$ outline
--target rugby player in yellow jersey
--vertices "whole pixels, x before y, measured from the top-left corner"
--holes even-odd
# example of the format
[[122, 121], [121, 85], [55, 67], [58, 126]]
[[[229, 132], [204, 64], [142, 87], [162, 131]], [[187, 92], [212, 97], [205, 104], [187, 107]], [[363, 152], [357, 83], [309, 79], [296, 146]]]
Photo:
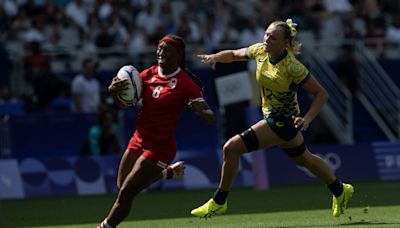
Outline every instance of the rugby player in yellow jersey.
[[[210, 217], [214, 215], [226, 213], [227, 208], [227, 195], [234, 181], [238, 169], [240, 156], [251, 151], [277, 146], [284, 150], [289, 157], [298, 165], [306, 168], [325, 183], [333, 194], [332, 213], [335, 218], [343, 214], [349, 200], [352, 196], [354, 189], [352, 185], [340, 182], [325, 161], [310, 152], [304, 143], [304, 139], [301, 131], [307, 130], [311, 122], [318, 114], [329, 97], [328, 93], [310, 73], [306, 67], [296, 59], [295, 55], [300, 53], [300, 44], [296, 40], [296, 26], [290, 18], [286, 21], [275, 21], [271, 23], [265, 32], [263, 42], [252, 45], [248, 47], [235, 50], [226, 50], [213, 54], [198, 56], [202, 62], [214, 68], [216, 63], [229, 63], [235, 61], [243, 61], [254, 58], [257, 62], [256, 79], [260, 87], [262, 102], [262, 110], [264, 118], [245, 131], [229, 139], [223, 147], [224, 158], [222, 166], [220, 183], [218, 188], [211, 199], [201, 206], [192, 210], [191, 214], [198, 217]], [[311, 105], [303, 117], [300, 113], [296, 89], [300, 86], [314, 97]]]

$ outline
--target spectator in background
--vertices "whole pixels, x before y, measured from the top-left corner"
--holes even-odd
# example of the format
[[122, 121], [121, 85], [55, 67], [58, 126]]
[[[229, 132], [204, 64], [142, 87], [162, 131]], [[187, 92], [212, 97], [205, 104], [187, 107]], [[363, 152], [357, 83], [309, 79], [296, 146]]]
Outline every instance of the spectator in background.
[[71, 88], [71, 92], [73, 99], [73, 110], [78, 113], [97, 113], [100, 103], [100, 95], [101, 91], [99, 82], [95, 76], [96, 70], [95, 64], [91, 58], [85, 58], [82, 62], [82, 71], [80, 74], [76, 75], [72, 82]]
[[203, 40], [205, 44], [205, 49], [206, 47], [207, 51], [211, 51], [218, 47], [221, 43], [223, 39], [224, 35], [224, 31], [214, 26], [215, 24], [215, 18], [214, 16], [210, 16], [209, 20], [205, 23], [207, 23], [203, 28], [203, 33], [202, 35], [204, 40]]
[[177, 34], [185, 39], [188, 43], [192, 44], [197, 43], [200, 41], [201, 37], [201, 30], [197, 22], [192, 18], [188, 12], [182, 12], [180, 16], [181, 22], [178, 28], [177, 29]]
[[129, 39], [127, 49], [128, 47], [128, 52], [129, 56], [133, 61], [134, 65], [140, 69], [144, 68], [145, 65], [147, 65], [147, 60], [145, 55], [147, 49], [146, 49], [148, 45], [146, 35], [143, 29], [139, 28], [135, 28], [134, 26], [130, 26], [128, 31], [129, 35]]
[[110, 29], [112, 34], [115, 34], [115, 39], [114, 44], [117, 44], [122, 46], [126, 46], [129, 40], [129, 35], [126, 26], [124, 25], [122, 17], [119, 16], [117, 11], [114, 11], [111, 15], [109, 20], [110, 22]]
[[110, 48], [115, 45], [114, 44], [116, 39], [116, 32], [111, 30], [111, 25], [109, 21], [105, 21], [105, 22], [100, 23], [100, 27], [99, 31], [96, 35], [94, 39], [94, 40], [96, 47], [101, 48]]
[[24, 58], [24, 76], [28, 83], [29, 83], [33, 86], [34, 94], [32, 102], [33, 106], [27, 109], [38, 110], [47, 110], [50, 102], [52, 99], [66, 91], [66, 84], [61, 80], [55, 76], [51, 70], [50, 63], [50, 57], [47, 53], [42, 51], [41, 45], [38, 41], [34, 41], [29, 43], [30, 51]]
[[377, 1], [378, 0], [367, 0], [363, 1], [359, 1], [361, 2], [361, 8], [360, 10], [362, 15], [367, 19], [374, 19], [381, 16], [381, 10]]
[[391, 42], [398, 48], [400, 48], [400, 15], [398, 15], [394, 17], [392, 22], [388, 27], [385, 35], [387, 39]]
[[358, 17], [357, 16], [355, 13], [351, 13], [348, 18], [344, 19], [343, 23], [344, 23], [343, 31], [344, 35], [344, 38], [351, 39], [360, 39], [365, 35], [366, 31], [365, 25], [365, 21]]
[[6, 38], [9, 32], [11, 23], [11, 19], [7, 14], [4, 8], [0, 5], [0, 40], [4, 40], [5, 36]]
[[384, 17], [376, 17], [378, 18], [371, 19], [367, 19], [366, 22], [366, 33], [364, 38], [365, 40], [364, 41], [366, 46], [372, 49], [379, 55], [383, 54], [385, 48], [387, 44], [386, 40], [382, 39], [385, 37], [385, 21]]
[[49, 43], [49, 38], [47, 34], [47, 31], [45, 18], [43, 15], [39, 15], [35, 17], [34, 17], [32, 21], [32, 26], [28, 28], [26, 32], [24, 33], [25, 41], [25, 45], [29, 46], [36, 42], [40, 44], [41, 48], [43, 48], [47, 50], [46, 48]]
[[13, 96], [13, 95], [10, 87], [6, 86], [1, 87], [0, 85], [0, 104], [4, 104], [15, 103], [19, 101]]
[[96, 124], [90, 128], [87, 141], [82, 151], [82, 155], [100, 155], [115, 154], [119, 153], [121, 149], [120, 138], [120, 130], [118, 124], [117, 118], [115, 114], [111, 109], [107, 107], [102, 107], [98, 115], [98, 120]]
[[0, 43], [0, 73], [1, 71], [0, 78], [0, 87], [3, 86], [9, 85], [10, 83], [10, 76], [11, 64], [12, 64], [7, 51], [4, 46], [4, 44], [1, 40]]
[[166, 2], [162, 3], [160, 12], [158, 18], [159, 16], [159, 20], [162, 25], [163, 31], [164, 34], [168, 34], [176, 32], [177, 26], [174, 20], [173, 10], [170, 1], [164, 1]]
[[25, 76], [27, 80], [33, 82], [43, 75], [44, 74], [48, 73], [50, 70], [50, 57], [47, 52], [43, 52], [40, 42], [36, 41], [34, 41], [29, 44], [28, 48], [30, 52], [25, 56], [24, 64], [25, 66]]
[[344, 30], [343, 25], [343, 21], [348, 18], [351, 14], [353, 8], [348, 0], [323, 0], [323, 7], [325, 10], [325, 16], [321, 17], [321, 28], [320, 26], [321, 34], [321, 38], [328, 38], [342, 36], [343, 30]]
[[67, 17], [78, 27], [80, 31], [83, 31], [87, 29], [87, 25], [89, 12], [88, 11], [84, 3], [84, 0], [73, 0], [67, 4], [65, 11]]
[[257, 18], [253, 17], [245, 19], [245, 27], [241, 31], [239, 34], [240, 39], [239, 40], [239, 45], [242, 46], [247, 46], [254, 43], [258, 42], [264, 35], [264, 31], [266, 30], [257, 23]]
[[356, 95], [358, 87], [358, 81], [359, 71], [358, 67], [359, 65], [357, 59], [354, 54], [354, 46], [350, 45], [343, 45], [342, 48], [342, 54], [338, 56], [337, 61], [337, 74], [339, 78], [350, 91], [352, 93], [353, 97]]
[[136, 17], [136, 26], [144, 29], [145, 33], [149, 40], [149, 42], [154, 43], [158, 40], [156, 36], [157, 30], [158, 27], [159, 29], [160, 21], [158, 17], [158, 16], [154, 10], [152, 1], [148, 1], [147, 3], [138, 14]]

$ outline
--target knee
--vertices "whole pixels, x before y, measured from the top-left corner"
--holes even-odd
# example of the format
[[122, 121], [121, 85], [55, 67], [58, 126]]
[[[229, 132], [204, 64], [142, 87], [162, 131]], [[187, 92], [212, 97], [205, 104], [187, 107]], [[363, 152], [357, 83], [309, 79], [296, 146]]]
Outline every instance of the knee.
[[234, 157], [240, 156], [239, 152], [238, 154], [237, 152], [236, 145], [233, 139], [230, 139], [225, 143], [223, 147], [223, 151], [224, 159], [228, 159]]

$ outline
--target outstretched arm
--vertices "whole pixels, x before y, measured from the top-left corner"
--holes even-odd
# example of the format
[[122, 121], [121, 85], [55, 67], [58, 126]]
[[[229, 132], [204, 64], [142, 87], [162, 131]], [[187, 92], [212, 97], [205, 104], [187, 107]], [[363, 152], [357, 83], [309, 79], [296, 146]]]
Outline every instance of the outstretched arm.
[[198, 56], [201, 60], [201, 62], [209, 65], [214, 69], [217, 62], [224, 63], [229, 63], [235, 61], [242, 61], [247, 60], [245, 52], [246, 48], [240, 48], [242, 49], [230, 50], [224, 50], [219, 52], [215, 54], [198, 55]]

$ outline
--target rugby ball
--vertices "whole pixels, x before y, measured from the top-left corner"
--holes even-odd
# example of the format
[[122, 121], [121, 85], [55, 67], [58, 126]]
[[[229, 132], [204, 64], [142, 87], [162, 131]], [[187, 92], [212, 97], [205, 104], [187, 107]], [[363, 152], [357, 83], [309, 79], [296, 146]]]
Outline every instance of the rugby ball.
[[122, 67], [118, 70], [117, 77], [122, 80], [127, 80], [128, 84], [128, 88], [122, 92], [118, 95], [120, 99], [130, 105], [136, 105], [139, 100], [141, 99], [143, 90], [143, 82], [138, 71], [134, 66], [130, 65], [126, 65]]

